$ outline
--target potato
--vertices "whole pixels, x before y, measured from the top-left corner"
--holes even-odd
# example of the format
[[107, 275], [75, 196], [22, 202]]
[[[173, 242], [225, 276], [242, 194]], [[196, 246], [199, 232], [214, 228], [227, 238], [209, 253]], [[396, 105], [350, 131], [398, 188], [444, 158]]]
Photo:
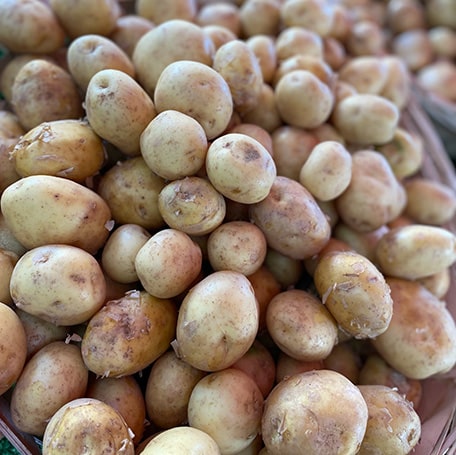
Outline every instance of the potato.
[[266, 198], [250, 207], [250, 218], [263, 232], [270, 248], [275, 249], [280, 253], [289, 256], [294, 259], [303, 260], [319, 252], [330, 238], [330, 226], [325, 216], [310, 193], [299, 183], [286, 177], [277, 176], [269, 193]]
[[269, 83], [273, 80], [277, 65], [277, 55], [273, 36], [261, 34], [256, 34], [247, 39], [246, 38], [246, 43], [257, 58], [264, 82]]
[[0, 302], [9, 305], [13, 303], [10, 293], [10, 281], [13, 270], [19, 258], [19, 257], [15, 252], [7, 250], [0, 248], [0, 271], [1, 269], [0, 278]]
[[388, 99], [396, 105], [399, 110], [403, 109], [409, 101], [411, 93], [411, 80], [410, 73], [403, 59], [398, 56], [392, 55], [387, 55], [382, 57], [382, 63], [384, 67], [386, 67], [388, 73], [386, 82], [380, 94], [382, 96]]
[[179, 19], [193, 22], [197, 13], [197, 6], [195, 0], [174, 0], [163, 3], [158, 0], [138, 0], [135, 5], [136, 12], [140, 17], [144, 17], [156, 24], [160, 24], [167, 21], [175, 19]]
[[170, 228], [181, 230], [187, 234], [200, 236], [210, 233], [222, 223], [224, 219], [226, 211], [226, 205], [224, 197], [213, 187], [211, 183], [203, 178], [194, 176], [170, 182], [160, 192], [158, 198], [159, 210], [164, 220]]
[[451, 61], [441, 60], [443, 61], [437, 61], [429, 64], [419, 70], [417, 76], [417, 81], [421, 87], [430, 92], [445, 100], [452, 102], [456, 102], [456, 65]]
[[456, 236], [450, 231], [444, 228], [417, 224], [395, 228], [388, 231], [379, 241], [376, 248], [376, 255], [379, 266], [385, 275], [414, 280], [435, 274], [452, 265], [456, 260]]
[[297, 284], [301, 276], [303, 270], [303, 264], [301, 260], [292, 258], [289, 256], [271, 248], [268, 248], [264, 264], [273, 275], [281, 287], [281, 288], [286, 289]]
[[280, 350], [277, 356], [276, 367], [276, 384], [293, 375], [298, 373], [302, 373], [308, 371], [324, 369], [324, 364], [323, 360], [313, 361], [307, 361], [297, 360], [289, 356]]
[[451, 59], [456, 57], [456, 31], [451, 28], [447, 26], [436, 26], [428, 29], [429, 38], [435, 54], [440, 57]]
[[[298, 70], [287, 72], [279, 81], [275, 89], [275, 96], [278, 110], [283, 121], [292, 126], [304, 128], [315, 128], [325, 122], [329, 117], [333, 108], [334, 101], [334, 97], [332, 92], [328, 86], [320, 81], [314, 74], [307, 70]], [[307, 93], [306, 98], [298, 95], [303, 92]]]
[[66, 119], [77, 119], [83, 117], [82, 99], [77, 87], [70, 74], [60, 66], [43, 59], [35, 59], [23, 65], [16, 75], [11, 91], [11, 104], [21, 124], [28, 131], [43, 122]]
[[138, 80], [151, 97], [155, 90], [159, 77], [164, 69], [171, 63], [184, 59], [210, 66], [215, 50], [213, 43], [201, 27], [191, 22], [180, 19], [172, 19], [161, 23], [145, 34], [138, 41], [132, 56], [132, 60], [135, 68]]
[[177, 310], [173, 301], [166, 299], [159, 299], [145, 292], [136, 290], [128, 293], [120, 299], [107, 302], [89, 321], [81, 342], [81, 350], [83, 359], [89, 370], [100, 376], [107, 377], [120, 377], [129, 375], [139, 372], [149, 365], [168, 349], [170, 343], [174, 337], [177, 315]]
[[68, 68], [74, 80], [83, 91], [85, 92], [91, 79], [98, 71], [109, 69], [121, 71], [133, 78], [135, 74], [133, 63], [126, 53], [110, 39], [96, 34], [85, 34], [76, 38], [69, 44], [67, 54], [67, 60]]
[[166, 352], [155, 361], [151, 368], [147, 379], [144, 397], [148, 416], [152, 423], [163, 429], [168, 429], [187, 424], [188, 420], [187, 411], [189, 398], [194, 387], [200, 379], [204, 377], [206, 373], [193, 367], [186, 362], [178, 358], [173, 350]]
[[13, 390], [10, 406], [12, 421], [22, 431], [41, 437], [44, 433], [48, 421], [61, 406], [74, 399], [82, 397], [85, 392], [88, 380], [88, 372], [82, 360], [79, 346], [68, 344], [63, 341], [55, 341], [41, 348], [26, 364]]
[[424, 28], [417, 28], [404, 31], [394, 37], [392, 41], [391, 46], [393, 53], [401, 58], [407, 67], [411, 72], [415, 72], [425, 67], [432, 62], [434, 55], [430, 39], [427, 30]]
[[435, 274], [417, 280], [430, 291], [438, 298], [443, 299], [447, 294], [450, 288], [451, 284], [451, 267], [448, 267]]
[[401, 454], [405, 455], [411, 453], [420, 440], [421, 430], [421, 423], [420, 418], [409, 401], [408, 401], [394, 389], [380, 385], [360, 385], [359, 389], [367, 404], [369, 417], [365, 435], [358, 454], [370, 454], [380, 451], [384, 454]]
[[334, 141], [323, 141], [313, 148], [309, 156], [300, 170], [299, 179], [300, 183], [310, 191], [315, 198], [321, 201], [326, 201], [335, 199], [343, 193], [349, 185], [351, 178], [352, 159], [351, 155], [342, 144]]
[[208, 147], [208, 143], [205, 132], [200, 123], [192, 117], [181, 112], [173, 110], [166, 110], [157, 115], [146, 127], [140, 137], [140, 146], [141, 154], [151, 170], [164, 179], [173, 180], [196, 174], [204, 165]]
[[336, 321], [319, 299], [308, 292], [300, 289], [294, 289], [281, 292], [272, 298], [267, 307], [266, 320], [268, 332], [278, 347], [289, 356], [298, 360], [310, 361], [321, 360], [328, 356], [337, 342], [338, 331]]
[[361, 232], [371, 232], [390, 222], [402, 212], [406, 202], [405, 190], [394, 174], [385, 157], [381, 154], [372, 150], [359, 150], [352, 155], [352, 171], [350, 183], [346, 189], [335, 201], [335, 206], [341, 220], [354, 230]]
[[219, 25], [207, 25], [201, 27], [203, 31], [211, 40], [213, 44], [214, 48], [214, 52], [221, 46], [229, 41], [236, 40], [238, 37], [227, 28], [223, 26]]
[[[79, 398], [68, 402], [60, 408], [51, 418], [46, 428], [43, 438], [43, 455], [68, 455], [85, 451], [93, 453], [102, 453], [108, 447], [116, 453], [121, 453], [127, 455], [134, 455], [133, 435], [121, 415], [111, 406], [99, 400], [92, 398]], [[96, 426], [97, 432], [92, 431]]]
[[318, 370], [296, 374], [283, 380], [272, 390], [266, 401], [262, 419], [261, 431], [268, 454], [275, 455], [287, 453], [325, 454], [350, 453], [356, 453], [362, 441], [366, 430], [368, 418], [368, 411], [366, 403], [357, 387], [341, 374], [330, 370]]
[[18, 141], [18, 138], [8, 138], [0, 137], [0, 194], [10, 185], [18, 181], [21, 177], [16, 171], [14, 161], [10, 159], [10, 155]]
[[387, 330], [372, 341], [375, 348], [385, 361], [392, 367], [409, 378], [421, 380], [447, 372], [456, 364], [456, 327], [453, 319], [445, 304], [420, 284], [416, 282], [399, 278], [388, 277], [387, 282], [390, 288], [393, 302], [393, 316]]
[[[229, 86], [225, 80], [219, 73], [209, 66], [196, 61], [180, 60], [169, 64], [160, 74], [155, 89], [154, 96], [155, 106], [158, 113], [168, 110], [176, 110], [188, 115], [198, 121], [203, 128], [208, 139], [213, 139], [220, 135], [228, 127], [233, 111], [233, 101]], [[201, 103], [202, 98], [205, 102]]]
[[111, 217], [110, 209], [104, 200], [96, 193], [83, 185], [61, 177], [40, 175], [23, 178], [9, 186], [3, 193], [1, 197], [1, 211], [9, 228], [14, 236], [22, 245], [28, 249], [48, 244], [62, 243], [78, 247], [95, 254], [104, 244], [109, 234]]
[[68, 245], [58, 244], [39, 246], [28, 251], [18, 259], [11, 276], [10, 287], [11, 296], [16, 306], [21, 309], [56, 325], [67, 326], [83, 323], [98, 311], [105, 302], [106, 286], [102, 270], [95, 258], [83, 249]]
[[209, 146], [206, 157], [206, 169], [207, 175], [214, 188], [226, 197], [237, 202], [252, 204], [261, 201], [268, 195], [276, 176], [276, 168], [272, 157], [259, 141], [245, 134], [233, 133], [227, 133], [214, 140]]
[[0, 302], [0, 359], [3, 366], [0, 372], [0, 395], [2, 395], [7, 391], [15, 384], [21, 373], [25, 364], [27, 355], [27, 341], [25, 331], [20, 319], [13, 309], [3, 302]]
[[157, 113], [153, 101], [138, 83], [130, 75], [115, 69], [106, 69], [98, 72], [90, 79], [85, 97], [85, 104], [88, 122], [96, 133], [116, 147], [124, 154], [128, 156], [140, 156], [140, 136], [144, 130]]
[[450, 0], [431, 0], [425, 5], [426, 15], [431, 26], [442, 25], [448, 26], [454, 28], [456, 27], [456, 21], [454, 15], [455, 11], [455, 7], [454, 3]]
[[21, 125], [20, 125], [18, 117], [12, 112], [7, 110], [0, 110], [0, 139], [19, 139], [25, 132]]
[[260, 142], [267, 151], [273, 158], [274, 151], [273, 153], [272, 139], [270, 134], [263, 128], [257, 125], [248, 123], [239, 123], [228, 130], [227, 133], [237, 133], [244, 134], [253, 138]]
[[280, 14], [280, 3], [275, 0], [250, 0], [242, 2], [239, 12], [241, 24], [242, 36], [251, 37], [259, 35], [276, 36], [281, 27]]
[[326, 63], [335, 71], [339, 70], [343, 65], [347, 62], [348, 58], [346, 50], [343, 44], [339, 41], [332, 37], [328, 36], [323, 39], [323, 58]]
[[4, 0], [0, 6], [0, 42], [13, 53], [22, 54], [26, 53], [47, 54], [53, 53], [64, 45], [65, 33], [62, 27], [48, 5], [38, 0]]
[[151, 234], [142, 227], [135, 224], [123, 224], [114, 230], [108, 239], [102, 250], [101, 262], [103, 270], [111, 279], [119, 283], [133, 283], [139, 281], [135, 266], [135, 259], [138, 252], [141, 248], [150, 238]]
[[125, 376], [121, 378], [93, 378], [89, 381], [85, 396], [89, 398], [97, 399], [109, 405], [119, 412], [134, 435], [133, 442], [135, 444], [139, 443], [143, 435], [145, 426], [146, 408], [142, 391], [139, 384], [134, 376]]
[[247, 112], [257, 105], [261, 92], [263, 81], [261, 69], [255, 55], [248, 45], [243, 40], [232, 40], [218, 48], [214, 56], [212, 66], [224, 79], [229, 86], [233, 101], [234, 109], [241, 114]]
[[80, 0], [75, 4], [70, 4], [65, 0], [49, 0], [49, 4], [56, 15], [59, 21], [63, 26], [68, 36], [73, 39], [83, 35], [92, 34], [107, 36], [113, 31], [117, 19], [121, 13], [118, 3], [114, 0]]
[[257, 302], [251, 285], [247, 278], [238, 272], [228, 271], [216, 271], [208, 275], [196, 284], [186, 295], [180, 307], [176, 330], [176, 342], [174, 346], [179, 357], [194, 367], [206, 371], [217, 371], [228, 367], [244, 355], [252, 345], [257, 333], [259, 317]]
[[221, 2], [218, 3], [203, 5], [198, 10], [194, 21], [200, 26], [203, 27], [207, 25], [217, 25], [225, 27], [233, 33], [236, 37], [241, 35], [241, 25], [239, 9], [236, 5]]
[[139, 453], [139, 455], [157, 455], [161, 454], [176, 455], [193, 455], [197, 449], [199, 455], [220, 455], [220, 450], [214, 439], [205, 432], [193, 427], [183, 426], [179, 426], [163, 431], [152, 438]]
[[419, 2], [406, 0], [396, 0], [389, 2], [389, 3], [386, 9], [386, 18], [388, 26], [394, 34], [397, 34], [407, 30], [421, 28], [425, 28], [427, 23], [426, 15], [424, 7]]
[[351, 345], [349, 341], [342, 341], [335, 345], [331, 352], [323, 361], [324, 368], [336, 371], [342, 374], [355, 384], [358, 384], [361, 365], [361, 357], [360, 353], [356, 351], [356, 345]]
[[17, 173], [23, 177], [40, 174], [64, 177], [82, 183], [85, 179], [98, 173], [105, 161], [105, 150], [101, 138], [97, 135], [86, 121], [71, 119], [45, 122], [30, 130], [22, 136], [15, 146], [10, 155]]
[[139, 279], [145, 290], [154, 296], [163, 299], [175, 297], [185, 291], [195, 280], [201, 272], [202, 264], [202, 253], [200, 247], [184, 232], [174, 229], [162, 229], [156, 233], [139, 249], [134, 262], [135, 269]]
[[348, 53], [355, 56], [372, 55], [383, 55], [385, 52], [385, 36], [382, 29], [379, 24], [374, 21], [370, 18], [363, 18], [361, 17], [353, 23], [347, 36], [344, 43]]
[[4, 249], [4, 250], [12, 252], [19, 256], [20, 256], [26, 252], [26, 248], [15, 238], [10, 229], [7, 225], [5, 219], [3, 215], [0, 210], [0, 248]]
[[389, 287], [381, 273], [372, 262], [360, 254], [349, 251], [334, 251], [326, 254], [319, 261], [314, 273], [314, 283], [323, 303], [335, 319], [341, 330], [359, 339], [374, 338], [386, 331], [391, 321], [393, 310], [393, 302], [391, 298]]
[[136, 224], [145, 229], [155, 229], [163, 227], [164, 223], [158, 204], [159, 194], [166, 185], [166, 181], [151, 171], [141, 156], [137, 156], [117, 163], [108, 169], [101, 177], [98, 184], [97, 192], [107, 204], [111, 210], [113, 219], [119, 224]]
[[392, 140], [395, 130], [398, 125], [399, 117], [399, 111], [395, 104], [382, 96], [370, 94], [365, 94], [361, 93], [346, 97], [335, 104], [331, 119], [334, 125], [348, 142], [352, 142], [360, 145], [383, 144]]
[[375, 56], [359, 56], [350, 60], [340, 68], [338, 73], [339, 79], [353, 86], [358, 93], [380, 94], [386, 83], [388, 72], [383, 64], [383, 60]]
[[222, 371], [211, 373], [200, 380], [194, 387], [190, 397], [188, 408], [188, 417], [190, 426], [206, 432], [215, 440], [222, 454], [235, 454], [247, 447], [258, 435], [263, 407], [263, 397], [256, 383], [245, 372], [232, 368], [227, 368]]

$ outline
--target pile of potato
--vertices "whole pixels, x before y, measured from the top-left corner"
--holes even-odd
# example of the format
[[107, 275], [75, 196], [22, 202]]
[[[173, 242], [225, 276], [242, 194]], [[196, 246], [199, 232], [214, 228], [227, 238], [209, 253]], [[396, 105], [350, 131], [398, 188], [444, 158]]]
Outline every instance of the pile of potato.
[[[9, 0], [0, 2], [0, 43], [9, 54], [0, 76], [0, 89], [5, 101], [0, 117], [0, 393], [8, 399], [15, 426], [43, 440], [43, 454], [115, 453], [122, 454], [408, 454], [418, 445], [421, 435], [420, 407], [423, 380], [448, 374], [456, 364], [456, 325], [445, 303], [456, 255], [456, 235], [446, 226], [456, 214], [456, 196], [451, 186], [419, 176], [425, 152], [420, 136], [401, 127], [401, 116], [411, 96], [411, 51], [401, 56], [402, 28], [401, 10], [432, 11], [435, 26], [455, 8], [452, 0], [429, 0], [424, 6], [413, 0], [253, 0], [235, 1], [181, 0], [124, 2], [113, 0]], [[396, 54], [388, 51], [393, 34]]]

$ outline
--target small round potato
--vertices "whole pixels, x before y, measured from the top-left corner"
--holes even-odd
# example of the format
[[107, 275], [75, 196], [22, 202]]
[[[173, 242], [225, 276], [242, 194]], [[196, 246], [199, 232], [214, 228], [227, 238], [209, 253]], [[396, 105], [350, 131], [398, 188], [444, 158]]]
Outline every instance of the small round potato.
[[303, 270], [303, 263], [298, 259], [291, 258], [289, 255], [281, 253], [269, 247], [268, 249], [264, 264], [278, 282], [282, 289], [286, 289], [295, 285], [296, 285], [301, 277]]
[[[47, 425], [43, 438], [43, 455], [71, 455], [85, 452], [102, 454], [108, 446], [113, 452], [125, 455], [134, 455], [133, 435], [122, 416], [111, 406], [97, 399], [84, 397], [67, 402], [52, 416]], [[94, 428], [98, 429], [94, 432]]]
[[224, 370], [209, 374], [200, 380], [195, 386], [190, 397], [188, 407], [188, 417], [190, 426], [206, 432], [215, 440], [222, 454], [235, 454], [249, 446], [259, 433], [264, 400], [261, 392], [254, 380], [242, 371], [232, 368], [225, 368]]
[[157, 114], [153, 101], [140, 85], [129, 75], [122, 71], [115, 69], [104, 69], [95, 74], [90, 80], [85, 97], [85, 103], [87, 118], [91, 126], [98, 135], [116, 147], [124, 154], [128, 156], [140, 156], [140, 136], [146, 127]]
[[157, 115], [146, 127], [140, 136], [140, 147], [141, 153], [147, 165], [158, 175], [167, 180], [175, 180], [196, 174], [204, 165], [208, 147], [208, 143], [204, 129], [194, 118], [181, 112], [173, 110], [166, 110]]
[[261, 34], [256, 34], [247, 39], [246, 42], [257, 58], [262, 73], [263, 81], [269, 84], [273, 79], [277, 65], [277, 55], [273, 36]]
[[68, 344], [63, 341], [55, 341], [41, 348], [26, 364], [13, 390], [11, 398], [11, 416], [14, 423], [20, 430], [41, 437], [44, 432], [49, 420], [61, 406], [74, 399], [84, 396], [88, 381], [88, 371], [82, 360], [79, 346]]
[[10, 158], [12, 152], [19, 139], [17, 138], [6, 138], [0, 137], [0, 195], [10, 185], [18, 181], [21, 177], [17, 172], [15, 167], [14, 160]]
[[342, 331], [359, 339], [374, 338], [386, 331], [391, 320], [393, 309], [393, 302], [391, 298], [389, 287], [383, 276], [373, 263], [360, 254], [350, 251], [332, 251], [320, 258], [314, 273], [314, 283], [323, 303], [335, 319]]
[[319, 299], [308, 292], [299, 289], [295, 289], [282, 292], [272, 298], [267, 307], [266, 320], [268, 332], [281, 351], [298, 360], [310, 361], [321, 360], [328, 356], [337, 342], [338, 329], [336, 321]]
[[342, 144], [334, 141], [323, 141], [313, 148], [309, 156], [302, 167], [299, 176], [300, 183], [310, 191], [315, 198], [321, 201], [327, 201], [335, 199], [345, 191], [351, 180], [352, 159], [351, 155]]
[[282, 351], [280, 351], [277, 356], [276, 369], [276, 384], [277, 384], [291, 376], [297, 374], [302, 373], [307, 371], [318, 370], [324, 369], [324, 363], [322, 360], [316, 361], [303, 361], [297, 360], [287, 355]]
[[434, 57], [433, 49], [431, 43], [427, 30], [423, 28], [405, 30], [393, 37], [391, 45], [393, 53], [401, 58], [411, 72], [416, 72], [430, 64]]
[[133, 63], [125, 52], [110, 39], [103, 36], [92, 34], [85, 34], [74, 39], [68, 46], [67, 57], [68, 70], [79, 87], [85, 92], [92, 77], [99, 71], [107, 69], [113, 69], [121, 71], [133, 78], [135, 74]]
[[382, 62], [388, 73], [386, 82], [380, 94], [382, 96], [393, 102], [399, 110], [402, 110], [406, 105], [410, 98], [411, 92], [411, 80], [409, 71], [403, 59], [395, 55], [387, 55], [382, 57]]
[[223, 195], [216, 190], [208, 180], [194, 176], [170, 182], [160, 192], [158, 198], [158, 204], [159, 210], [163, 218], [169, 227], [182, 231], [190, 235], [196, 235], [200, 236], [210, 233], [222, 223], [225, 217], [226, 209], [226, 204]]
[[0, 271], [1, 269], [0, 278], [0, 302], [8, 305], [12, 305], [13, 301], [10, 292], [10, 281], [13, 270], [20, 256], [15, 253], [16, 252], [6, 250], [0, 247]]
[[268, 454], [275, 455], [290, 453], [305, 453], [309, 455], [328, 454], [355, 454], [360, 446], [366, 430], [368, 418], [368, 409], [365, 401], [359, 389], [343, 375], [331, 370], [322, 369], [293, 375], [281, 381], [271, 392], [266, 401], [262, 419], [261, 431]]
[[154, 95], [155, 106], [158, 113], [168, 110], [177, 110], [192, 117], [200, 123], [204, 130], [208, 139], [214, 139], [226, 130], [231, 119], [233, 112], [233, 101], [229, 86], [223, 77], [211, 67], [201, 62], [185, 60], [181, 60], [169, 64], [160, 74], [156, 84]]
[[242, 36], [249, 37], [260, 35], [264, 35], [274, 37], [277, 35], [281, 27], [280, 14], [280, 3], [275, 0], [249, 0], [241, 3], [239, 12], [241, 24]]
[[237, 202], [248, 204], [256, 203], [262, 200], [268, 195], [276, 176], [276, 168], [272, 157], [262, 144], [252, 137], [238, 133], [227, 133], [214, 140], [209, 147], [206, 156], [206, 169], [207, 175], [215, 189], [228, 198]]
[[27, 340], [25, 331], [20, 319], [13, 309], [3, 302], [0, 302], [0, 361], [3, 366], [0, 372], [0, 395], [2, 395], [15, 384], [21, 373], [25, 364], [27, 356]]
[[138, 277], [145, 290], [156, 297], [165, 299], [175, 297], [182, 293], [191, 285], [201, 272], [202, 262], [202, 253], [200, 247], [184, 232], [174, 229], [162, 229], [156, 233], [139, 249], [134, 262]]
[[10, 282], [10, 288], [11, 296], [17, 307], [56, 325], [69, 326], [85, 322], [101, 308], [105, 301], [106, 291], [106, 285], [103, 273], [99, 264], [95, 258], [83, 249], [68, 245], [58, 244], [37, 247], [30, 250], [20, 257], [13, 271]]
[[155, 24], [160, 24], [167, 21], [175, 19], [179, 19], [193, 22], [197, 13], [197, 3], [193, 0], [171, 0], [164, 3], [159, 0], [138, 0], [135, 4], [135, 9], [138, 16], [147, 18]]
[[319, 58], [323, 58], [324, 53], [323, 42], [322, 38], [316, 33], [308, 29], [297, 26], [291, 26], [280, 31], [275, 40], [277, 57], [279, 62], [280, 62], [298, 55], [307, 55]]
[[99, 172], [105, 160], [105, 150], [101, 138], [97, 135], [86, 121], [70, 119], [66, 120], [58, 120], [43, 123], [30, 130], [19, 139], [11, 154], [16, 171], [22, 177], [39, 174], [52, 175], [63, 177], [82, 183], [85, 179], [94, 175]]
[[224, 2], [212, 2], [212, 4], [201, 5], [195, 17], [195, 22], [199, 25], [203, 27], [207, 25], [217, 25], [222, 26], [228, 29], [236, 36], [240, 36], [241, 32], [241, 25], [239, 9], [237, 5]]
[[228, 271], [217, 271], [208, 275], [196, 284], [186, 295], [180, 307], [177, 324], [176, 335], [177, 342], [175, 346], [178, 356], [196, 368], [206, 371], [217, 371], [228, 367], [244, 355], [252, 345], [258, 331], [259, 317], [258, 306], [252, 286], [246, 277], [238, 272]]

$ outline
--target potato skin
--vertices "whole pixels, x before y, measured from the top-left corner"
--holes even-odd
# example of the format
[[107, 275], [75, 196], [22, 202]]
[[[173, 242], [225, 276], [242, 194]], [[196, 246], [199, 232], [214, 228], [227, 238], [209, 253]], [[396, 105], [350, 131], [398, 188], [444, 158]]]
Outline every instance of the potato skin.
[[167, 350], [175, 334], [177, 311], [175, 304], [170, 300], [156, 298], [144, 291], [131, 291], [120, 299], [107, 302], [89, 321], [81, 343], [81, 350], [83, 359], [89, 370], [102, 377], [120, 377], [136, 373], [149, 365]]
[[60, 243], [76, 246], [94, 254], [103, 246], [109, 234], [111, 215], [110, 209], [104, 200], [96, 193], [83, 185], [61, 177], [41, 175], [36, 175], [22, 178], [5, 189], [1, 197], [1, 211], [7, 224], [18, 241], [28, 249], [43, 245]]
[[11, 414], [13, 421], [18, 428], [25, 432], [39, 436], [43, 435], [48, 421], [61, 406], [74, 399], [82, 397], [86, 389], [88, 378], [88, 371], [82, 360], [79, 346], [68, 344], [63, 341], [55, 341], [43, 347], [27, 362], [22, 373], [15, 386], [11, 399]]

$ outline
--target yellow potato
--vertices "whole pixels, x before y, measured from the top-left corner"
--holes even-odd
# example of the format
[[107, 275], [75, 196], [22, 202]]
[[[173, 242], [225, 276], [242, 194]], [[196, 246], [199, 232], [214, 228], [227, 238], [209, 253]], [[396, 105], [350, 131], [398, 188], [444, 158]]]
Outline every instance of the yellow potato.
[[350, 60], [339, 69], [338, 75], [339, 79], [353, 86], [358, 93], [380, 94], [386, 83], [388, 74], [382, 60], [375, 56], [359, 56]]
[[207, 25], [217, 25], [225, 27], [233, 33], [237, 38], [241, 33], [241, 25], [239, 8], [234, 4], [220, 2], [218, 3], [203, 5], [198, 10], [194, 21], [199, 25], [203, 27]]
[[281, 253], [271, 248], [268, 248], [264, 264], [277, 281], [282, 289], [286, 289], [297, 284], [301, 276], [303, 269], [303, 265], [301, 260], [291, 258], [289, 255]]
[[18, 138], [8, 138], [0, 137], [0, 194], [9, 186], [21, 178], [21, 176], [17, 173], [14, 162], [10, 157], [10, 154], [13, 150], [18, 141]]
[[23, 177], [41, 174], [62, 177], [81, 183], [87, 178], [93, 176], [99, 172], [105, 161], [105, 150], [101, 138], [97, 135], [86, 121], [70, 119], [45, 122], [30, 130], [20, 138], [10, 155], [12, 159], [17, 173]]
[[0, 359], [3, 367], [0, 372], [0, 395], [2, 395], [7, 391], [15, 384], [21, 373], [26, 362], [27, 352], [27, 341], [25, 331], [20, 319], [13, 309], [3, 302], [0, 302]]
[[280, 14], [280, 3], [275, 0], [249, 0], [241, 3], [239, 12], [241, 24], [242, 36], [251, 37], [258, 35], [276, 36], [281, 27]]
[[263, 81], [269, 84], [273, 79], [277, 64], [277, 55], [274, 40], [272, 36], [261, 34], [256, 34], [247, 39], [246, 42], [257, 58], [262, 73]]
[[19, 257], [15, 252], [11, 251], [0, 248], [0, 268], [1, 272], [0, 277], [0, 302], [9, 305], [13, 303], [10, 292], [10, 281], [13, 270], [19, 258]]
[[280, 31], [275, 40], [277, 59], [280, 62], [298, 55], [304, 55], [319, 58], [323, 58], [324, 52], [322, 38], [316, 33], [304, 28], [297, 26], [291, 26]]
[[388, 73], [386, 82], [380, 94], [382, 96], [390, 100], [401, 110], [406, 106], [410, 98], [411, 92], [411, 80], [410, 73], [403, 59], [395, 55], [382, 56], [382, 62]]
[[0, 248], [4, 249], [4, 250], [12, 252], [19, 256], [20, 256], [26, 252], [26, 248], [15, 238], [11, 231], [11, 230], [7, 224], [3, 215], [0, 210]]
[[7, 110], [0, 110], [0, 139], [19, 139], [25, 132], [21, 125], [20, 125], [18, 117], [12, 112]]
[[195, 2], [191, 0], [172, 0], [165, 3], [158, 0], [138, 0], [135, 5], [136, 12], [140, 17], [144, 17], [156, 24], [160, 24], [167, 21], [177, 19], [185, 20], [191, 22], [194, 20], [197, 13], [197, 6]]
[[218, 25], [207, 25], [202, 27], [203, 32], [210, 38], [213, 44], [214, 48], [214, 52], [221, 46], [226, 43], [232, 40], [236, 40], [237, 36], [224, 26]]
[[60, 243], [71, 245], [81, 248], [91, 253], [96, 253], [104, 244], [112, 227], [110, 209], [104, 200], [96, 193], [83, 185], [61, 177], [40, 175], [23, 178], [9, 186], [3, 193], [1, 197], [1, 211], [14, 237], [25, 247], [29, 249], [42, 245]]
[[141, 86], [129, 75], [122, 71], [114, 69], [104, 69], [95, 74], [90, 80], [85, 96], [85, 105], [88, 122], [96, 133], [116, 147], [124, 154], [128, 156], [140, 156], [140, 136], [149, 123], [157, 114], [153, 101]]
[[79, 324], [86, 321], [101, 308], [105, 301], [106, 291], [106, 285], [103, 273], [96, 259], [90, 254], [84, 250], [73, 246], [60, 244], [61, 245], [45, 245], [28, 250], [18, 261], [15, 266], [11, 277], [10, 286], [11, 296], [17, 307], [56, 325], [67, 326]]
[[350, 29], [349, 33], [344, 42], [346, 48], [349, 54], [357, 56], [370, 55], [381, 55], [385, 53], [385, 36], [381, 27], [381, 26], [370, 18], [361, 18], [354, 22]]
[[429, 36], [425, 28], [417, 28], [404, 31], [393, 37], [391, 47], [394, 54], [400, 57], [411, 72], [415, 72], [425, 67], [432, 62], [434, 54]]

